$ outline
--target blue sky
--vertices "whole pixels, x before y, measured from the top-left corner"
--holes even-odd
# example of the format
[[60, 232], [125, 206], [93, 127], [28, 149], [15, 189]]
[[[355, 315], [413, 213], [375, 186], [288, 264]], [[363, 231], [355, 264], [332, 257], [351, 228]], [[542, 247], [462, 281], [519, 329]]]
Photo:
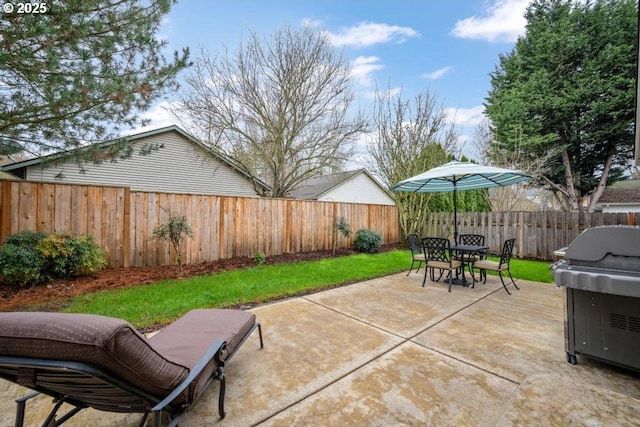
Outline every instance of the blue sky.
[[[455, 115], [461, 136], [459, 147], [465, 154], [473, 149], [466, 141], [482, 116], [482, 104], [490, 88], [489, 74], [498, 63], [500, 54], [511, 50], [518, 35], [523, 34], [525, 22], [523, 15], [529, 0], [246, 0], [228, 1], [182, 0], [175, 5], [161, 28], [161, 37], [168, 41], [172, 51], [189, 45], [194, 59], [198, 57], [201, 47], [214, 52], [226, 46], [234, 50], [250, 30], [266, 35], [286, 25], [293, 27], [312, 25], [328, 34], [333, 45], [349, 59], [352, 67], [353, 88], [359, 101], [366, 108], [377, 85], [382, 88], [402, 89], [403, 97], [407, 98], [427, 89]], [[145, 115], [153, 120], [151, 128], [172, 124], [164, 108], [177, 100], [168, 97]]]

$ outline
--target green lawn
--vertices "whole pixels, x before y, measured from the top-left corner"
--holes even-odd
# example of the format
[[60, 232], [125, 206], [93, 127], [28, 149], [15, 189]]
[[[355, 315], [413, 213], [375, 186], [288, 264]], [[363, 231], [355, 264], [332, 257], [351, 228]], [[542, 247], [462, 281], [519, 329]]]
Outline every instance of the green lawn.
[[[326, 288], [382, 276], [407, 270], [410, 263], [410, 252], [396, 250], [377, 254], [363, 254], [313, 261], [263, 266], [182, 279], [164, 281], [148, 285], [112, 291], [104, 291], [73, 298], [62, 311], [100, 314], [124, 319], [141, 328], [170, 322], [193, 308], [218, 308], [265, 302]], [[512, 272], [515, 278], [546, 282], [552, 281], [548, 267], [550, 263], [512, 260]]]
[[[514, 279], [521, 279], [545, 283], [553, 283], [553, 277], [552, 272], [549, 268], [552, 263], [550, 262], [532, 261], [526, 260], [512, 259], [511, 261], [510, 268]], [[500, 258], [490, 257], [488, 259], [498, 262]]]

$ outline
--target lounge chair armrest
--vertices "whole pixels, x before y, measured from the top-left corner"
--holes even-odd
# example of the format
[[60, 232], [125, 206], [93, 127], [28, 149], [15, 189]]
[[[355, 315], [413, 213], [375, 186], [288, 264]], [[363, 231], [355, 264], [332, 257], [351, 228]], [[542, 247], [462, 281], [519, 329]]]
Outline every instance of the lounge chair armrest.
[[215, 356], [221, 364], [219, 356], [220, 352], [226, 347], [226, 342], [221, 340], [216, 340], [193, 368], [191, 369], [189, 374], [173, 391], [160, 402], [152, 408], [152, 412], [160, 412], [191, 384]]

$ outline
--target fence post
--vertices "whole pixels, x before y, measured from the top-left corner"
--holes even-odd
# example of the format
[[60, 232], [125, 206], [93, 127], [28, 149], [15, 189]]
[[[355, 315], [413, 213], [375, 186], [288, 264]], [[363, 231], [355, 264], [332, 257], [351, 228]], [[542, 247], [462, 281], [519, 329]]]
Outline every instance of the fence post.
[[635, 225], [635, 221], [634, 212], [628, 212], [627, 215], [627, 225]]
[[131, 225], [131, 192], [129, 187], [124, 187], [123, 226], [123, 267], [128, 268], [130, 265], [131, 234], [132, 223]]
[[10, 231], [10, 220], [11, 216], [10, 212], [11, 204], [11, 180], [4, 180], [1, 182], [0, 207], [0, 243], [4, 242]]
[[520, 226], [516, 225], [516, 231], [518, 235], [518, 254], [519, 258], [523, 258], [525, 241], [524, 236], [525, 238], [525, 229], [526, 225], [524, 219], [524, 212], [520, 211], [518, 213], [517, 220], [519, 225]]

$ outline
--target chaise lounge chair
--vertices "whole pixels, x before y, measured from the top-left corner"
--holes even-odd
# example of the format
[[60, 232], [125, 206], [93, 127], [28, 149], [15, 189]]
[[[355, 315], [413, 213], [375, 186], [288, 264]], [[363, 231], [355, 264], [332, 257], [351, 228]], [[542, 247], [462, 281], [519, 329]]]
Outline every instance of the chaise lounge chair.
[[[198, 309], [189, 312], [147, 340], [128, 323], [119, 319], [95, 315], [34, 312], [14, 312], [0, 313], [0, 377], [37, 391], [17, 400], [16, 426], [23, 426], [26, 401], [40, 393], [54, 397], [55, 404], [42, 426], [59, 426], [84, 408], [91, 407], [103, 411], [144, 414], [140, 426], [145, 424], [149, 414], [153, 414], [153, 426], [160, 427], [163, 413], [169, 414], [170, 426], [175, 426], [214, 379], [220, 382], [218, 408], [221, 419], [225, 416], [224, 406], [225, 384], [224, 366], [254, 330], [258, 327], [261, 349], [263, 344], [261, 327], [252, 313], [238, 310]], [[56, 419], [57, 411], [64, 402], [74, 407]]]

